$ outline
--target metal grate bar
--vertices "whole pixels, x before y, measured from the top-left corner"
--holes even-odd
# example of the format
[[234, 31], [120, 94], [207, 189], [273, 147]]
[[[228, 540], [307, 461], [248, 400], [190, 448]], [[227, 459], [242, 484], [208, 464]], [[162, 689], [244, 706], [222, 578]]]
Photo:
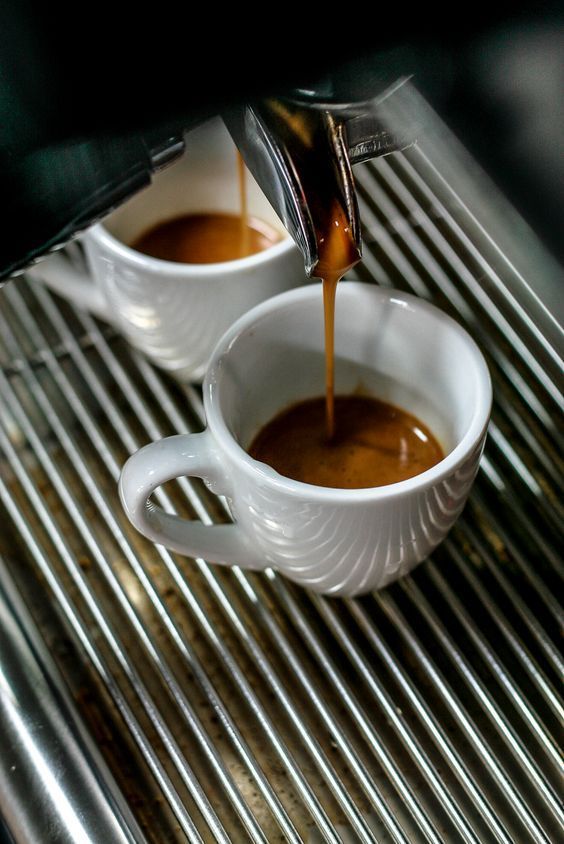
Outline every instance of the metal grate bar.
[[[464, 840], [472, 841], [476, 840], [474, 832], [466, 822], [456, 805], [436, 774], [433, 766], [409, 728], [401, 721], [391, 698], [381, 686], [374, 685], [375, 701], [382, 711], [382, 715], [389, 720], [395, 729], [399, 739], [406, 747], [422, 775], [433, 789], [444, 810], [449, 814], [452, 821]], [[281, 598], [289, 614], [310, 649], [325, 672], [331, 675], [337, 691], [349, 709], [353, 710], [360, 729], [373, 749], [381, 744], [363, 711], [358, 707], [350, 688], [342, 679], [326, 649], [319, 642], [306, 618], [290, 595], [286, 592]], [[326, 618], [329, 614], [333, 634], [347, 643], [350, 656], [351, 644], [341, 626], [327, 604], [319, 603], [320, 614]], [[404, 789], [398, 789], [405, 800]]]
[[[466, 521], [461, 524], [460, 529], [463, 533], [472, 543], [480, 554], [480, 558], [496, 580], [512, 605], [512, 609], [519, 615], [520, 619], [534, 638], [537, 644], [542, 650], [544, 658], [549, 662], [557, 676], [564, 676], [564, 664], [559, 653], [541, 624], [531, 614], [526, 604], [500, 568], [495, 563], [491, 554]], [[495, 619], [499, 618], [499, 614], [496, 610]], [[522, 641], [515, 636], [517, 642]]]
[[[511, 553], [512, 558], [527, 580], [529, 585], [543, 603], [545, 611], [552, 617], [557, 625], [562, 624], [562, 612], [554, 595], [530, 562], [523, 554], [500, 521], [494, 519], [497, 533]], [[555, 550], [546, 543], [533, 525], [530, 519], [526, 517], [522, 508], [515, 508], [511, 502], [507, 502], [508, 508], [526, 530], [530, 539], [543, 555], [546, 561], [553, 564], [555, 571], [560, 569], [561, 563]], [[479, 493], [473, 498], [483, 506], [487, 506]]]
[[[516, 319], [548, 357], [552, 365], [559, 369], [561, 365], [560, 356], [513, 295], [501, 281], [498, 274], [474, 245], [443, 204], [417, 172], [407, 156], [393, 158], [400, 172], [414, 183], [423, 196], [430, 202], [433, 214], [418, 201], [393, 168], [389, 160], [384, 159], [378, 163], [378, 172], [399, 199], [416, 215], [417, 223], [439, 249], [459, 284], [464, 285], [474, 301], [503, 334], [531, 371], [560, 407], [564, 407], [561, 393], [512, 325]], [[510, 308], [512, 324], [492, 300], [478, 278], [467, 266], [437, 226], [437, 213], [449, 228], [455, 242], [466, 249], [487, 278], [503, 296]]]
[[[192, 821], [150, 743], [112, 677], [112, 673], [92, 643], [87, 628], [72, 603], [68, 600], [65, 589], [50, 567], [50, 554], [41, 547], [32, 528], [21, 513], [2, 478], [0, 476], [0, 493], [7, 510], [26, 542], [42, 573], [53, 592], [73, 630], [91, 661], [103, 679], [127, 725], [138, 741], [156, 779], [173, 808], [182, 827], [190, 841], [202, 841]], [[60, 533], [55, 527], [39, 497], [32, 481], [18, 457], [4, 431], [0, 428], [0, 440], [4, 453], [27, 495], [32, 506], [41, 519], [57, 551], [69, 567], [71, 575], [80, 588], [84, 588], [80, 571], [75, 567], [73, 558]], [[106, 626], [103, 617], [99, 622], [103, 631]]]
[[[485, 640], [458, 598], [437, 569], [435, 564], [431, 563], [428, 570], [432, 581], [448, 602], [457, 618], [459, 620], [483, 658], [515, 707], [526, 722], [549, 758], [558, 766], [560, 756], [557, 748], [551, 737], [547, 734], [502, 666], [488, 646]], [[480, 694], [484, 707], [498, 728], [510, 750], [515, 756], [542, 795], [551, 811], [560, 817], [559, 802], [549, 785], [545, 780], [525, 744], [521, 741], [500, 709], [487, 692], [484, 684], [480, 683], [478, 676], [467, 665], [464, 670], [469, 679], [480, 688]], [[459, 666], [464, 664], [459, 653], [449, 644], [448, 649]]]
[[[562, 361], [557, 349], [552, 346], [547, 335], [546, 328], [551, 327], [551, 336], [562, 337], [562, 328], [557, 319], [539, 299], [532, 286], [509, 258], [502, 250], [454, 188], [437, 169], [421, 144], [413, 149], [428, 176], [431, 172], [438, 185], [438, 189], [431, 190], [430, 181], [426, 182], [423, 173], [419, 174], [408, 158], [403, 156], [396, 156], [397, 164], [416, 181], [418, 189], [431, 198], [434, 204], [455, 236], [465, 247], [505, 299], [511, 313], [520, 319], [534, 335], [540, 346], [544, 347], [555, 363], [557, 373], [562, 369]], [[532, 321], [526, 309], [508, 286], [510, 280], [518, 282], [520, 290], [525, 290], [529, 298], [534, 300], [540, 311], [545, 324], [540, 330], [538, 325]], [[485, 258], [484, 248], [486, 244], [505, 271], [507, 282], [496, 269], [494, 260]], [[454, 217], [453, 208], [457, 209], [468, 228], [468, 232]], [[479, 235], [474, 241], [470, 232], [470, 225], [472, 231]]]
[[[320, 668], [328, 677], [342, 705], [346, 707], [362, 735], [366, 738], [369, 747], [414, 817], [425, 840], [439, 841], [438, 833], [428, 821], [413, 791], [380, 741], [350, 689], [342, 680], [334, 668], [325, 650], [321, 647], [301, 614], [295, 611], [295, 606], [289, 593], [277, 577], [276, 582], [277, 590], [295, 622], [299, 618], [298, 628], [315, 655]], [[381, 802], [381, 795], [377, 793], [371, 783], [368, 773], [348, 743], [331, 711], [301, 665], [296, 653], [290, 647], [282, 632], [258, 603], [256, 594], [246, 581], [245, 586], [250, 600], [255, 604], [263, 624], [280, 650], [293, 674], [308, 694], [339, 748], [357, 777], [370, 800], [377, 806]], [[268, 572], [267, 576], [275, 578], [274, 572]]]
[[[44, 348], [25, 358], [16, 357], [11, 359], [3, 367], [5, 374], [10, 377], [19, 373], [25, 368], [29, 366], [33, 368], [42, 368], [45, 363], [45, 359]], [[55, 358], [62, 361], [68, 354], [63, 343], [59, 343], [49, 348]], [[92, 339], [87, 335], [75, 338], [77, 343], [82, 349], [86, 351], [92, 347]], [[104, 333], [109, 337], [115, 336], [115, 332], [110, 329], [105, 329]]]
[[[523, 822], [525, 827], [531, 834], [533, 840], [550, 842], [550, 838], [539, 825], [525, 803], [515, 789], [508, 775], [499, 762], [491, 752], [483, 735], [469, 716], [465, 708], [434, 664], [428, 653], [421, 646], [416, 635], [393, 599], [388, 595], [376, 596], [379, 605], [396, 626], [400, 634], [424, 668], [427, 675], [433, 683], [463, 731], [480, 756], [499, 789], [503, 792], [514, 810]], [[412, 592], [413, 603], [420, 607], [419, 601], [423, 598], [425, 613], [432, 627], [434, 621], [440, 631], [440, 626], [420, 590], [410, 583], [409, 588]], [[476, 693], [476, 684], [469, 683], [470, 690]], [[440, 644], [448, 644], [448, 639], [444, 637]]]
[[[507, 618], [499, 606], [484, 589], [452, 541], [447, 540], [447, 549], [453, 561], [488, 612], [491, 619], [504, 637], [515, 655], [519, 661], [521, 667], [543, 695], [545, 701], [552, 710], [555, 716], [564, 722], [564, 709], [560, 703], [556, 690], [530, 653], [515, 635]], [[531, 621], [526, 613], [519, 597], [503, 577], [492, 564], [488, 553], [482, 546], [480, 552], [482, 559], [489, 557], [488, 567], [502, 579], [506, 593], [510, 594], [515, 609], [519, 609], [520, 616], [527, 624]], [[467, 531], [466, 535], [479, 545], [479, 541]], [[550, 740], [550, 746], [553, 747], [553, 740]], [[464, 532], [464, 526], [459, 529]], [[529, 629], [533, 629], [532, 623]]]
[[502, 405], [498, 402], [497, 409], [498, 415], [504, 420], [505, 424], [510, 426], [517, 432], [530, 454], [534, 455], [534, 460], [541, 465], [543, 474], [547, 476], [557, 492], [561, 494], [563, 490], [561, 466], [557, 455], [551, 454], [551, 450], [542, 436], [542, 432], [527, 425], [526, 421], [520, 416], [512, 405], [506, 403]]
[[[554, 426], [550, 415], [522, 375], [477, 319], [473, 309], [431, 253], [424, 242], [416, 237], [412, 228], [405, 223], [405, 215], [380, 186], [374, 177], [376, 170], [366, 165], [355, 170], [355, 179], [362, 198], [360, 205], [368, 237], [365, 242], [369, 248], [374, 241], [385, 251], [403, 278], [416, 294], [428, 298], [433, 298], [428, 281], [432, 279], [446, 297], [450, 305], [464, 320], [511, 385], [518, 387], [522, 396], [547, 430], [552, 430]], [[562, 399], [556, 387], [535, 364], [530, 371], [546, 390], [547, 383], [550, 388], [549, 395], [560, 407]], [[386, 227], [380, 223], [374, 212], [374, 208], [386, 215]], [[393, 240], [390, 232], [397, 234], [398, 240], [406, 249], [405, 253]], [[418, 261], [425, 269], [425, 278], [415, 269]], [[523, 358], [526, 364], [530, 364], [529, 355], [523, 350]]]
[[[522, 744], [518, 740], [476, 673], [453, 642], [450, 636], [432, 608], [428, 600], [414, 582], [402, 586], [418, 609], [455, 665], [462, 679], [480, 702], [484, 713], [490, 720], [503, 739], [507, 750], [527, 769], [530, 776], [533, 765]], [[497, 760], [490, 759], [488, 763], [496, 777], [500, 786], [525, 824], [528, 830], [540, 840], [545, 840], [542, 829], [523, 798], [518, 795], [506, 770]], [[434, 571], [431, 565], [431, 576]], [[450, 599], [454, 598], [451, 592]]]
[[[408, 700], [446, 760], [453, 774], [462, 785], [487, 823], [489, 830], [497, 841], [505, 842], [512, 840], [500, 823], [487, 798], [470, 773], [466, 765], [440, 724], [434, 717], [425, 700], [419, 692], [407, 673], [398, 662], [379, 631], [373, 618], [370, 617], [359, 602], [347, 601], [349, 611], [373, 648], [385, 663], [392, 677], [405, 693]], [[371, 688], [375, 685], [374, 672], [363, 662], [362, 657], [357, 657], [355, 662], [360, 673], [365, 677]], [[329, 606], [318, 601], [320, 613], [330, 613], [331, 625], [335, 624], [334, 614], [330, 610]]]
[[[449, 538], [429, 561], [398, 585], [360, 600], [336, 601], [308, 595], [271, 571], [260, 574], [186, 561], [137, 537], [120, 511], [114, 485], [125, 456], [151, 438], [198, 429], [204, 421], [200, 392], [192, 386], [180, 388], [91, 318], [63, 306], [41, 287], [7, 286], [0, 301], [0, 497], [21, 554], [43, 578], [46, 595], [65, 621], [93, 678], [93, 694], [131, 742], [139, 775], [161, 807], [156, 824], [143, 827], [149, 841], [361, 842], [552, 842], [564, 823], [561, 801], [562, 658], [559, 650], [562, 614], [558, 601], [562, 570], [560, 555], [561, 491], [559, 359], [553, 324], [545, 333], [539, 309], [530, 312], [519, 288], [528, 286], [420, 149], [356, 169], [362, 215], [369, 238], [358, 277], [405, 288], [437, 302], [467, 324], [488, 355], [496, 388], [490, 439], [472, 499]], [[182, 479], [157, 492], [162, 507], [209, 523], [225, 520], [229, 511], [197, 482]], [[148, 797], [138, 811], [156, 814]]]
[[[461, 677], [473, 693], [481, 702], [483, 711], [502, 738], [507, 749], [527, 772], [529, 776], [550, 806], [559, 815], [557, 800], [553, 802], [551, 793], [526, 750], [524, 743], [520, 741], [478, 675], [454, 643], [428, 601], [416, 585], [410, 584], [403, 587], [410, 591], [410, 596], [421, 612], [460, 673]], [[538, 822], [524, 800], [520, 799], [507, 773], [500, 764], [495, 762], [495, 772], [502, 787], [529, 831], [540, 840], [544, 840], [543, 832]], [[448, 598], [457, 604], [460, 613], [462, 608], [450, 589]], [[430, 571], [432, 580], [436, 571], [431, 564]], [[513, 698], [518, 694], [513, 688]], [[443, 579], [442, 586], [446, 586]]]
[[[402, 719], [392, 698], [365, 664], [360, 654], [330, 605], [314, 598], [314, 602], [318, 611], [341, 646], [346, 652], [359, 674], [364, 675], [364, 679], [368, 679], [373, 698], [382, 710], [382, 714], [391, 722], [399, 739], [410, 754], [422, 775], [433, 789], [444, 810], [449, 814], [463, 841], [479, 841], [474, 830], [469, 825], [436, 772], [414, 733]], [[332, 661], [312, 635], [310, 626], [306, 624], [305, 619], [293, 601], [289, 608], [290, 615], [303, 634], [306, 641], [321, 663], [331, 665]], [[374, 742], [373, 731], [369, 727], [366, 731], [368, 741]], [[350, 698], [350, 691], [345, 690], [346, 699]]]
[[[149, 654], [159, 666], [165, 680], [204, 749], [208, 753], [223, 786], [235, 803], [248, 830], [261, 841], [262, 834], [241, 802], [233, 783], [221, 763], [188, 701], [162, 656], [147, 637], [141, 621], [135, 613], [124, 592], [110, 571], [106, 575]], [[189, 652], [179, 631], [172, 621], [152, 584], [139, 564], [132, 546], [124, 542], [119, 526], [94, 486], [91, 493], [116, 539], [120, 544], [129, 562], [159, 614], [172, 638], [186, 660], [218, 707], [218, 700], [202, 668]], [[60, 369], [53, 370], [53, 358], [48, 361], [55, 377], [77, 415], [115, 481], [119, 475], [119, 465], [110, 455], [107, 444], [86, 413], [66, 376]], [[39, 331], [39, 326], [32, 323], [20, 300], [16, 309], [27, 328]], [[255, 773], [273, 806], [277, 804], [276, 797], [267, 787], [257, 767]], [[230, 727], [233, 735], [237, 737], [237, 730], [224, 711], [223, 716]], [[77, 471], [82, 472], [87, 471], [84, 462], [78, 458]], [[111, 397], [102, 389], [100, 397], [105, 404]], [[89, 371], [91, 386], [96, 384], [94, 373]], [[239, 750], [248, 753], [239, 737]], [[163, 549], [159, 549], [162, 556], [169, 556]], [[252, 760], [249, 753], [247, 762]]]

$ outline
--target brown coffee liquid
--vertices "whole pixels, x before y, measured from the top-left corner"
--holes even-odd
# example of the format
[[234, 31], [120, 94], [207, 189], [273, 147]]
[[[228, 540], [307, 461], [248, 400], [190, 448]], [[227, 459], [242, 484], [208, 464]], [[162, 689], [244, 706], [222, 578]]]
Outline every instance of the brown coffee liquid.
[[298, 403], [283, 411], [262, 428], [248, 450], [253, 458], [269, 465], [282, 475], [295, 480], [323, 487], [353, 489], [389, 485], [417, 475], [438, 463], [444, 456], [443, 450], [428, 427], [414, 416], [395, 406], [368, 396], [349, 395], [334, 397], [338, 426], [330, 443], [326, 436], [326, 409], [324, 397], [320, 397]]
[[188, 214], [157, 224], [144, 233], [132, 243], [132, 248], [144, 254], [164, 260], [182, 263], [206, 264], [235, 260], [263, 251], [281, 239], [280, 233], [265, 223], [249, 216], [247, 199], [246, 170], [243, 159], [237, 150], [237, 165], [240, 206], [240, 214], [214, 213]]
[[231, 261], [257, 253], [268, 248], [281, 239], [279, 233], [263, 222], [252, 218], [243, 227], [239, 214], [205, 213], [184, 215], [158, 224], [140, 236], [131, 246], [139, 252], [164, 260], [182, 263], [204, 264]]
[[334, 367], [334, 337], [336, 292], [338, 283], [347, 270], [356, 264], [359, 259], [346, 216], [341, 206], [335, 202], [331, 214], [324, 222], [323, 229], [317, 229], [319, 261], [315, 273], [322, 279], [324, 316], [326, 404], [326, 436], [329, 441], [335, 436]]

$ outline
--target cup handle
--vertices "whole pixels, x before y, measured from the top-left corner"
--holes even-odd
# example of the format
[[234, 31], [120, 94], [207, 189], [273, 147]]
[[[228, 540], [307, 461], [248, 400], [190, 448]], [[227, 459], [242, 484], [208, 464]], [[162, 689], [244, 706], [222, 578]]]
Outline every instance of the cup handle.
[[166, 482], [182, 476], [197, 476], [212, 484], [225, 477], [220, 458], [210, 432], [172, 436], [145, 446], [129, 458], [123, 468], [119, 482], [119, 493], [126, 515], [139, 532], [154, 542], [182, 554], [228, 565], [237, 565], [249, 569], [262, 569], [267, 564], [257, 556], [241, 527], [237, 524], [209, 525], [191, 521], [166, 512], [148, 500], [155, 489]]
[[108, 322], [113, 323], [108, 306], [102, 292], [90, 276], [86, 267], [83, 269], [79, 268], [70, 260], [68, 256], [61, 252], [51, 255], [36, 265], [30, 268], [28, 275], [33, 278], [46, 283], [48, 287], [58, 294], [71, 301], [79, 307], [87, 310], [94, 315]]

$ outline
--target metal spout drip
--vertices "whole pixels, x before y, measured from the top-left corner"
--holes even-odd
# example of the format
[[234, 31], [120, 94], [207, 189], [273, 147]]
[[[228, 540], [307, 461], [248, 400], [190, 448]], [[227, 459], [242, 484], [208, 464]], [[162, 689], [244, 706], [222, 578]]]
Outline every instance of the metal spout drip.
[[352, 105], [312, 104], [290, 100], [271, 99], [234, 110], [224, 115], [225, 122], [247, 165], [303, 254], [306, 273], [310, 276], [320, 275], [321, 240], [329, 230], [332, 217], [341, 219], [348, 229], [350, 238], [350, 265], [354, 264], [361, 256], [361, 235], [352, 164], [404, 148], [413, 141], [393, 137], [383, 129], [379, 121], [376, 101]]

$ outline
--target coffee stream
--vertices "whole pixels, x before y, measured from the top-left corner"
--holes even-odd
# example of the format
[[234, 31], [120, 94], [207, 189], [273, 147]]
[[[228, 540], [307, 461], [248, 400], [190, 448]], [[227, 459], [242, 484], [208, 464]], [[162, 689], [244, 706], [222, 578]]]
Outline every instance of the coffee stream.
[[356, 234], [351, 228], [354, 217], [354, 192], [351, 196], [352, 175], [346, 152], [346, 139], [343, 134], [343, 128], [336, 123], [328, 112], [321, 109], [304, 108], [276, 101], [270, 105], [276, 118], [277, 133], [291, 153], [292, 164], [299, 176], [301, 190], [313, 228], [317, 249], [317, 262], [311, 274], [322, 279], [324, 308], [326, 375], [326, 437], [330, 442], [335, 434], [334, 367], [334, 331], [336, 288], [343, 275], [360, 260], [360, 254]]
[[335, 435], [334, 363], [335, 300], [338, 282], [348, 270], [358, 262], [358, 253], [349, 228], [349, 223], [343, 210], [338, 203], [335, 203], [322, 231], [317, 230], [319, 259], [315, 273], [322, 279], [324, 315], [325, 356], [326, 408], [326, 427], [327, 439], [331, 442]]

